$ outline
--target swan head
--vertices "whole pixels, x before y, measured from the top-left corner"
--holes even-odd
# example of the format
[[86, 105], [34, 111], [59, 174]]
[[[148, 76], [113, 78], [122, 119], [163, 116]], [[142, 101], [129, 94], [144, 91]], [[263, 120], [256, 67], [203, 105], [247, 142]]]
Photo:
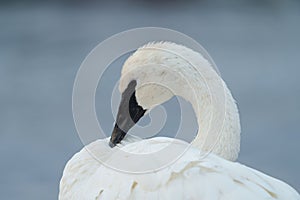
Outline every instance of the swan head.
[[198, 124], [198, 132], [196, 137], [192, 143], [193, 146], [204, 151], [212, 152], [228, 160], [235, 160], [238, 156], [240, 145], [240, 127], [239, 116], [236, 104], [229, 90], [224, 82], [211, 65], [201, 54], [190, 49], [184, 46], [168, 42], [159, 42], [157, 43], [150, 43], [140, 48], [131, 56], [126, 61], [123, 66], [120, 80], [119, 89], [122, 95], [115, 125], [110, 140], [109, 145], [113, 147], [122, 141], [126, 134], [144, 115], [146, 111], [167, 101], [174, 96], [180, 96], [190, 102], [196, 115]]

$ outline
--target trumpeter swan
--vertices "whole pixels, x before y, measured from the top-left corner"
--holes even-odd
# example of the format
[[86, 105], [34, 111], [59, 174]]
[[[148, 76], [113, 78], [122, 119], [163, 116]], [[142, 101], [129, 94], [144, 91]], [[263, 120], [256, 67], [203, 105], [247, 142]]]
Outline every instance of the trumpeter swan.
[[[146, 111], [168, 100], [174, 95], [181, 96], [191, 103], [196, 115], [199, 128], [197, 136], [179, 159], [162, 169], [146, 173], [138, 174], [117, 171], [99, 162], [84, 148], [69, 161], [64, 170], [60, 185], [59, 200], [81, 199], [91, 200], [98, 199], [182, 199], [209, 200], [268, 200], [274, 199], [287, 200], [299, 200], [300, 196], [294, 189], [285, 183], [255, 170], [235, 162], [238, 156], [240, 145], [240, 126], [238, 110], [235, 101], [225, 83], [201, 54], [181, 45], [168, 42], [159, 42], [157, 43], [150, 43], [138, 49], [132, 56], [128, 58], [123, 67], [119, 87], [122, 97], [115, 126], [110, 139], [98, 140], [88, 145], [88, 149], [100, 157], [122, 163], [135, 163], [134, 156], [112, 155], [108, 158], [107, 153], [113, 149], [143, 153], [157, 149], [164, 148], [165, 144], [174, 143], [174, 150], [187, 148], [188, 144], [177, 139], [158, 137], [139, 141], [123, 145], [118, 145], [124, 138], [129, 129], [143, 116]], [[146, 160], [141, 166], [150, 165], [159, 160]]]

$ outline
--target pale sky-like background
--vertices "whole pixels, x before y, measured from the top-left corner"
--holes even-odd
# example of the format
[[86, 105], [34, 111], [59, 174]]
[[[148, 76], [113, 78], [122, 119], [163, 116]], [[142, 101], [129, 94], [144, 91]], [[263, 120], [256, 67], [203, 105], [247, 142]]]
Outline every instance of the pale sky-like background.
[[[240, 110], [242, 129], [242, 141], [239, 161], [245, 164], [285, 181], [300, 191], [300, 144], [300, 134], [299, 130], [300, 118], [300, 36], [300, 2], [295, 0], [282, 1], [278, 0], [230, 0], [225, 2], [220, 0], [158, 1], [139, 0], [111, 1], [47, 1], [43, 3], [39, 1], [2, 1], [0, 3], [0, 175], [0, 198], [13, 200], [18, 199], [40, 199], [47, 200], [57, 199], [59, 182], [65, 164], [75, 152], [79, 151], [83, 146], [77, 135], [72, 116], [71, 98], [73, 84], [77, 70], [85, 57], [97, 44], [111, 35], [131, 28], [147, 26], [160, 26], [177, 30], [192, 37], [205, 47], [214, 60], [237, 101]], [[113, 119], [109, 106], [109, 101], [101, 100], [101, 94], [97, 95], [97, 109], [100, 122], [108, 133], [112, 130]], [[114, 84], [120, 73], [122, 58], [120, 61], [113, 63], [105, 78], [107, 85], [102, 91], [109, 96]], [[164, 130], [168, 132], [172, 131], [178, 119], [174, 108], [176, 102], [172, 101], [166, 104], [170, 111], [170, 118]]]

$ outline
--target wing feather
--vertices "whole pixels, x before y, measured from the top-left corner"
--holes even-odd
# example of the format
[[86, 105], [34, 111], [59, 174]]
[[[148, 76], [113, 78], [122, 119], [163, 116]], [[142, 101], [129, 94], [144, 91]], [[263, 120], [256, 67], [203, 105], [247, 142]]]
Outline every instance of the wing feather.
[[[66, 166], [61, 181], [59, 199], [64, 200], [78, 199], [97, 200], [103, 199], [107, 200], [114, 199], [141, 199], [145, 200], [160, 199], [166, 200], [171, 199], [220, 200], [276, 200], [300, 200], [299, 194], [291, 187], [283, 182], [248, 167], [235, 162], [231, 162], [212, 154], [200, 158], [201, 153], [198, 149], [190, 148], [180, 159], [170, 166], [157, 172], [145, 174], [128, 174], [115, 171], [103, 165], [92, 156], [88, 151], [98, 152], [100, 156], [104, 157], [108, 147], [107, 140], [99, 140], [90, 144], [88, 150], [84, 148], [71, 159]], [[147, 140], [139, 140], [135, 142], [119, 148], [125, 148], [139, 152], [143, 152], [145, 146], [159, 146], [173, 139], [167, 138], [154, 138]]]

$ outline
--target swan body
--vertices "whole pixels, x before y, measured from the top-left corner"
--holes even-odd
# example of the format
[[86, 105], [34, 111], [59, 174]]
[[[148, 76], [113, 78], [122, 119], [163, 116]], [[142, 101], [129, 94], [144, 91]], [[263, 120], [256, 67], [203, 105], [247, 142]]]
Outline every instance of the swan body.
[[[182, 157], [170, 166], [156, 172], [141, 174], [131, 174], [120, 172], [102, 165], [84, 148], [71, 159], [66, 166], [61, 183], [59, 199], [63, 200], [68, 199], [84, 199], [97, 200], [106, 199], [133, 200], [138, 199], [151, 200], [155, 199], [168, 200], [180, 200], [184, 199], [205, 200], [274, 200], [296, 200], [300, 199], [299, 194], [292, 188], [288, 185], [276, 179], [238, 163], [229, 161], [213, 154], [210, 154], [203, 158], [199, 149], [195, 148], [189, 148]], [[155, 149], [159, 148], [170, 141], [175, 139], [159, 137], [128, 144], [119, 148], [133, 149], [137, 153], [146, 152], [145, 148], [150, 146]], [[87, 146], [89, 150], [96, 154], [100, 152], [101, 156], [105, 156], [105, 152], [109, 151], [108, 139], [95, 141]], [[132, 162], [133, 157], [126, 157], [122, 162]], [[183, 146], [186, 144], [178, 143]], [[143, 163], [144, 166], [149, 163]]]
[[[124, 64], [120, 81], [119, 89], [122, 94], [122, 98], [127, 98], [128, 91], [133, 89], [134, 93], [130, 98], [131, 106], [135, 107], [135, 115], [141, 117], [145, 111], [168, 100], [174, 95], [181, 96], [191, 103], [195, 112], [199, 128], [197, 136], [190, 145], [183, 141], [171, 138], [160, 137], [130, 142], [123, 136], [129, 128], [124, 121], [122, 101], [119, 110], [117, 121], [112, 137], [93, 142], [74, 155], [65, 167], [60, 184], [59, 200], [83, 199], [92, 200], [103, 199], [107, 200], [122, 199], [172, 199], [225, 200], [255, 199], [260, 200], [300, 200], [299, 194], [287, 184], [260, 172], [235, 162], [239, 152], [240, 144], [240, 125], [238, 111], [235, 101], [226, 85], [210, 64], [201, 54], [181, 45], [166, 42], [148, 44], [136, 51]], [[104, 160], [108, 163], [121, 163], [138, 166], [140, 165], [147, 166], [162, 162], [160, 159], [148, 159], [141, 163], [136, 161], [135, 154], [148, 154], [164, 148], [172, 143], [175, 150], [182, 150], [183, 154], [171, 163], [157, 170], [149, 170], [145, 173], [132, 173], [116, 170], [99, 161]], [[131, 152], [125, 156], [117, 153], [121, 151]], [[108, 144], [112, 145], [117, 147], [111, 148]]]

